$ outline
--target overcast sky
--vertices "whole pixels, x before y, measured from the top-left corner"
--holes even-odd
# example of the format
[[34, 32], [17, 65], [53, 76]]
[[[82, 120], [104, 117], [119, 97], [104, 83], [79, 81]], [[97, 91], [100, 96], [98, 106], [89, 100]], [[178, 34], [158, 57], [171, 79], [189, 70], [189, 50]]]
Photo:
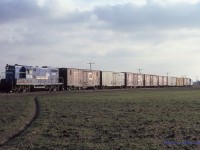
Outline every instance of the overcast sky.
[[196, 80], [196, 75], [200, 80], [200, 56], [200, 0], [0, 0], [0, 71], [4, 73], [4, 68], [6, 64], [22, 64], [36, 66], [74, 67], [83, 68], [89, 68], [88, 62], [96, 62], [92, 69], [110, 71], [117, 71], [138, 72], [137, 68], [141, 68], [143, 73], [165, 75], [168, 71], [170, 76], [186, 76]]

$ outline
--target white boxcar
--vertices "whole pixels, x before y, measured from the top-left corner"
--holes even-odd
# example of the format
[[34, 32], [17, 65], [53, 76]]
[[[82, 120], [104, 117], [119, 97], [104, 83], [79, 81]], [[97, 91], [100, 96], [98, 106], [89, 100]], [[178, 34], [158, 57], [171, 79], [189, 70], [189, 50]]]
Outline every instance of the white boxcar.
[[176, 77], [172, 77], [171, 86], [176, 86], [176, 81], [177, 83], [176, 79], [178, 79]]
[[168, 86], [173, 86], [172, 81], [173, 80], [171, 76], [168, 76], [167, 79]]
[[124, 87], [125, 85], [125, 73], [118, 72], [106, 71], [101, 71], [101, 86], [104, 87]]

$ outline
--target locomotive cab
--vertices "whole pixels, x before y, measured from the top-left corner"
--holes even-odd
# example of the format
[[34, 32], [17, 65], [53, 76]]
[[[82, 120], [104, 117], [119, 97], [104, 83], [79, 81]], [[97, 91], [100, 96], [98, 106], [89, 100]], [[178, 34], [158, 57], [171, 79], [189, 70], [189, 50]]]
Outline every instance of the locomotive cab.
[[14, 91], [19, 91], [17, 92], [26, 91], [30, 91], [31, 87], [31, 85], [28, 85], [27, 82], [28, 80], [28, 83], [31, 83], [32, 75], [32, 67], [30, 66], [24, 66], [16, 64], [14, 65], [9, 65], [7, 64], [5, 68], [5, 78], [6, 79], [2, 80], [2, 86], [3, 90], [7, 92]]
[[20, 65], [9, 65], [7, 64], [5, 68], [5, 79], [3, 79], [1, 85], [2, 83], [2, 90], [7, 91], [7, 92], [12, 90], [15, 86], [18, 78], [23, 77], [24, 77], [24, 74], [21, 74], [21, 71], [25, 70], [21, 68], [23, 67]]

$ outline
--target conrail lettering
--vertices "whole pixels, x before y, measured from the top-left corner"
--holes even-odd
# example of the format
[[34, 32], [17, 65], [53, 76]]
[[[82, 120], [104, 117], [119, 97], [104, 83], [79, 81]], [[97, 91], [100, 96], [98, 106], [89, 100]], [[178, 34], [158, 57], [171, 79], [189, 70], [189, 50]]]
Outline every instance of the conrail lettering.
[[46, 73], [46, 76], [36, 76], [36, 79], [45, 79], [45, 80], [49, 79], [49, 75], [50, 77], [49, 73]]
[[46, 79], [47, 81], [48, 77], [46, 76], [36, 76], [36, 79]]
[[93, 80], [93, 74], [92, 73], [88, 73], [88, 78], [89, 80]]

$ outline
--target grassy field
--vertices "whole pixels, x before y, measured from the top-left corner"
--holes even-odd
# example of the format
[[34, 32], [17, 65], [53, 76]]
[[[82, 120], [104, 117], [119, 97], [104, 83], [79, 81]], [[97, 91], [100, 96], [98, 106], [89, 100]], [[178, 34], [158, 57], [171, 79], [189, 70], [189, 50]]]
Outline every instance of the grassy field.
[[[13, 127], [10, 123], [17, 124], [9, 119], [12, 114], [16, 117], [21, 117], [20, 113], [16, 114], [16, 112], [24, 112], [21, 114], [30, 114], [31, 109], [24, 107], [24, 105], [32, 107], [34, 101], [34, 97], [37, 97], [39, 101], [39, 112], [37, 117], [28, 128], [25, 129], [21, 134], [4, 145], [0, 149], [56, 149], [171, 149], [200, 149], [200, 90], [196, 89], [139, 89], [137, 90], [92, 92], [49, 93], [40, 95], [19, 95], [20, 99], [16, 101], [16, 97], [9, 98], [1, 97], [0, 103], [2, 115], [0, 116], [4, 118], [4, 124], [0, 123], [0, 131], [8, 126]], [[16, 107], [8, 108], [7, 106], [13, 105]], [[20, 106], [16, 104], [20, 102]]]
[[30, 122], [34, 115], [35, 111], [35, 104], [33, 100], [33, 98], [25, 96], [15, 95], [16, 96], [3, 95], [5, 96], [0, 96], [0, 144], [2, 144], [11, 138], [17, 133], [24, 129], [29, 122]]

